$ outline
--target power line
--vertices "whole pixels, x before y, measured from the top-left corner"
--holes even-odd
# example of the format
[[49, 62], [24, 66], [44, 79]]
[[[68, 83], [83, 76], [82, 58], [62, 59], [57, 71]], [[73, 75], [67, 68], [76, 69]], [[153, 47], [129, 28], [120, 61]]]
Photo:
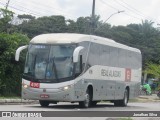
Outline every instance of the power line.
[[[24, 7], [20, 5], [16, 4], [16, 6], [19, 6], [21, 8], [34, 13], [37, 14], [38, 14], [39, 17], [40, 15], [41, 17], [40, 12], [38, 12], [34, 10], [34, 11]], [[12, 3], [12, 5], [13, 5], [13, 4]], [[42, 10], [42, 12], [43, 12], [43, 11]]]
[[102, 0], [99, 0], [104, 4], [117, 11], [118, 11], [120, 10], [116, 8]]
[[155, 20], [155, 19], [149, 16], [147, 16], [140, 11], [136, 9], [122, 0], [121, 2], [125, 4], [131, 8], [132, 9], [136, 11], [142, 15], [150, 18], [151, 19]]
[[[126, 3], [125, 2], [121, 1], [122, 3], [120, 3], [120, 1], [114, 0], [114, 2], [125, 8], [131, 12], [139, 16], [144, 18], [144, 19], [148, 19], [148, 18], [155, 21], [153, 18], [151, 18], [150, 16], [146, 16], [146, 15], [144, 15], [144, 14], [138, 10], [132, 7], [133, 7]], [[125, 3], [127, 6], [124, 5]], [[122, 3], [124, 3], [123, 5]], [[128, 7], [129, 6], [129, 7]]]
[[114, 2], [125, 8], [133, 13], [138, 15], [139, 16], [144, 17], [146, 17], [140, 14], [139, 13], [138, 11], [138, 13], [134, 11], [131, 9], [129, 8], [131, 7], [127, 7], [118, 1], [116, 0], [114, 0]]
[[[25, 13], [29, 13], [30, 14], [38, 17], [45, 16], [46, 12], [47, 14], [52, 12], [50, 11], [45, 9], [45, 11], [43, 11], [42, 12], [42, 8], [41, 10], [37, 5], [38, 4], [39, 5], [43, 5], [38, 3], [37, 3], [33, 1], [32, 3], [34, 6], [34, 8], [38, 8], [36, 10], [40, 11], [38, 12], [34, 10], [34, 11], [22, 6], [23, 3], [15, 1], [13, 2], [15, 3], [11, 3], [13, 4], [8, 6], [11, 8]], [[57, 11], [60, 11], [61, 13], [61, 15], [71, 17], [73, 17], [73, 15], [69, 15], [67, 12], [67, 14], [63, 13], [65, 12], [63, 11], [59, 9], [59, 10], [55, 8], [54, 9], [52, 5], [52, 7], [46, 6], [47, 8], [51, 8]], [[3, 5], [5, 4], [1, 2], [2, 6]], [[12, 6], [15, 5], [16, 5], [16, 7]], [[44, 13], [44, 15], [40, 14], [43, 13]], [[25, 11], [26, 9], [28, 11]], [[44, 9], [43, 7], [43, 10], [44, 10]], [[25, 10], [23, 10], [24, 8]], [[34, 3], [36, 4], [33, 4]], [[44, 4], [43, 6], [44, 7]]]
[[[34, 1], [32, 1], [32, 5], [34, 5], [34, 8], [37, 8], [37, 10], [43, 12], [43, 13], [51, 13], [51, 11], [48, 10], [43, 8], [43, 10], [47, 11], [47, 12], [42, 11], [42, 8], [40, 6], [45, 7], [45, 8], [50, 8], [55, 10], [61, 13], [62, 15], [64, 15], [64, 16], [73, 17], [73, 15], [71, 15], [63, 10], [65, 10], [57, 9], [57, 8], [55, 8], [53, 6], [49, 6], [45, 4], [42, 5], [42, 4], [38, 3]], [[16, 2], [16, 3], [23, 4], [23, 3], [20, 2], [14, 1], [14, 4]], [[37, 4], [39, 5], [37, 6]], [[17, 4], [16, 5], [17, 5]], [[39, 6], [39, 7], [38, 7]], [[28, 9], [28, 8], [27, 8]], [[53, 13], [52, 14], [53, 14]]]
[[[159, 23], [154, 19], [152, 17], [144, 15], [143, 13], [138, 10], [135, 9], [135, 8], [132, 7], [129, 7], [122, 4], [122, 3], [119, 3], [119, 1], [115, 0], [114, 1], [116, 4], [119, 4], [121, 6], [127, 9], [127, 10], [130, 11], [131, 13], [134, 13], [135, 15], [133, 15], [126, 13], [126, 12], [124, 13], [126, 15], [139, 20], [143, 20], [142, 18], [144, 18], [144, 19], [148, 19], [148, 18], [151, 19], [152, 21], [155, 21], [155, 22]], [[119, 10], [116, 7], [114, 7], [113, 6], [105, 2], [106, 1], [100, 0], [102, 3], [110, 7], [111, 8], [115, 10]], [[137, 17], [137, 14], [139, 17]], [[139, 18], [139, 17], [142, 17], [142, 18]], [[126, 4], [127, 5], [127, 3]], [[122, 1], [121, 2], [122, 2]], [[130, 5], [129, 5], [130, 6]], [[136, 15], [136, 16], [135, 15]]]
[[[25, 12], [27, 11], [22, 10], [18, 8], [12, 7], [14, 6], [9, 5], [8, 7], [9, 7], [16, 10], [23, 12], [27, 13]], [[40, 16], [38, 17], [42, 16], [34, 13], [32, 13], [28, 12], [28, 13], [33, 15], [36, 16]], [[4, 3], [0, 2], [1, 5], [6, 5]]]
[[123, 13], [126, 15], [139, 20], [143, 20], [142, 19], [134, 16], [127, 13]]
[[[119, 11], [119, 9], [118, 9], [115, 7], [114, 7], [111, 5], [102, 0], [100, 0], [102, 3], [106, 5], [115, 10]], [[125, 12], [126, 13], [122, 13], [130, 17], [140, 20], [143, 20], [141, 18], [133, 16], [133, 15], [128, 14]]]

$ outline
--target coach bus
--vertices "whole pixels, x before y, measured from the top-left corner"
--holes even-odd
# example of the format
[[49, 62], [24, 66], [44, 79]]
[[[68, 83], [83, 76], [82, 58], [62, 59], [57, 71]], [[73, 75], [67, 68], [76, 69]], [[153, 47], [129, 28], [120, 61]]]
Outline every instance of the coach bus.
[[58, 102], [78, 102], [80, 106], [86, 108], [95, 105], [102, 100], [107, 101], [111, 101], [116, 106], [127, 106], [128, 100], [138, 96], [141, 81], [142, 59], [140, 50], [118, 43], [113, 40], [106, 38], [90, 35], [67, 33], [54, 33], [50, 34], [45, 34], [39, 35], [35, 37], [30, 41], [29, 45], [21, 46], [16, 50], [15, 59], [17, 61], [19, 61], [20, 52], [24, 49], [28, 49], [22, 81], [22, 98], [24, 99], [39, 100], [40, 106], [47, 106], [51, 103], [55, 104]]

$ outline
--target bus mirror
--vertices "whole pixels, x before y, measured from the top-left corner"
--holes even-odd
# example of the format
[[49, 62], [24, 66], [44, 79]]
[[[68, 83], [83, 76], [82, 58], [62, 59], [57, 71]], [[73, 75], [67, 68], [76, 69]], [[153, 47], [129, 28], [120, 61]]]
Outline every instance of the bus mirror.
[[81, 46], [79, 46], [76, 48], [75, 49], [73, 53], [73, 61], [74, 63], [78, 62], [79, 56], [79, 52], [83, 49], [85, 48]]
[[19, 47], [16, 51], [15, 58], [16, 61], [19, 61], [20, 52], [28, 47], [28, 45], [23, 46]]

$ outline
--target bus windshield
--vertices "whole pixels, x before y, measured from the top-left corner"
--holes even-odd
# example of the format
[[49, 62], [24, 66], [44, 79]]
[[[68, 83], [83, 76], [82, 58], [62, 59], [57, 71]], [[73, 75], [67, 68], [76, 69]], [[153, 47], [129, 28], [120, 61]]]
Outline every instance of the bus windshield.
[[73, 56], [73, 52], [76, 46], [74, 45], [36, 45], [30, 44], [28, 49], [28, 53], [26, 58], [26, 62], [24, 72], [24, 77], [27, 77], [29, 81], [30, 80], [37, 82], [54, 82], [52, 83], [59, 82], [63, 82], [69, 80], [73, 77], [73, 62], [72, 58]]

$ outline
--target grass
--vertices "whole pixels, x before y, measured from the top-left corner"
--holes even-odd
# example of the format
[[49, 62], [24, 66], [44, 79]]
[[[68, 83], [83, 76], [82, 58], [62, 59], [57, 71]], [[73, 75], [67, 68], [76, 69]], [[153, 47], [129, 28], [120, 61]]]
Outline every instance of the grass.
[[21, 97], [15, 96], [0, 96], [0, 99], [21, 99]]
[[138, 102], [140, 100], [136, 99], [130, 99], [129, 102]]

